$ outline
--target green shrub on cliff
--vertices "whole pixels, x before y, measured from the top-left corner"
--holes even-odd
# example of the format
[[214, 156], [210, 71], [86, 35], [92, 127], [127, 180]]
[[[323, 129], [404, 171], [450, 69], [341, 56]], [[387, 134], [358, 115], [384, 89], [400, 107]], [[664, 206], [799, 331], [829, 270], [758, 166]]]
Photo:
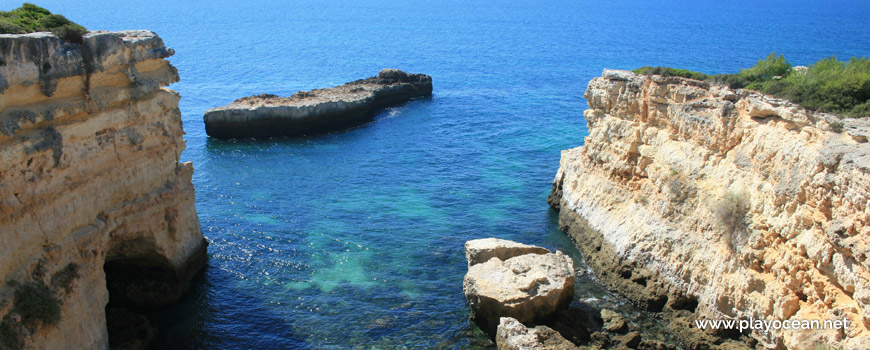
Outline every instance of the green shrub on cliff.
[[702, 73], [688, 70], [684, 69], [674, 69], [676, 68], [658, 66], [654, 67], [647, 66], [643, 66], [643, 67], [633, 70], [633, 72], [639, 74], [652, 75], [675, 76], [694, 79], [699, 80], [704, 80], [709, 79], [707, 75]]
[[768, 55], [765, 59], [759, 59], [753, 67], [748, 69], [741, 69], [738, 75], [749, 82], [769, 81], [770, 80], [787, 75], [792, 68], [792, 66], [784, 57], [773, 52]]
[[29, 3], [24, 3], [20, 8], [10, 11], [0, 11], [0, 34], [20, 34], [43, 31], [49, 31], [60, 37], [66, 41], [81, 43], [83, 34], [87, 31], [84, 27], [73, 22], [61, 15], [53, 14], [48, 10]]
[[23, 342], [22, 342], [15, 325], [11, 320], [11, 318], [7, 315], [0, 322], [0, 349], [13, 349], [15, 350], [23, 348]]
[[796, 70], [792, 69], [784, 78], [777, 80], [763, 80], [750, 84], [747, 88], [753, 89], [790, 100], [810, 109], [837, 114], [846, 117], [865, 117], [870, 116], [870, 61], [866, 58], [853, 58], [845, 62], [837, 60], [835, 56], [821, 60], [804, 69]]
[[685, 77], [695, 79], [711, 81], [728, 85], [732, 88], [746, 88], [789, 100], [811, 110], [833, 113], [843, 117], [857, 118], [870, 116], [870, 59], [854, 57], [847, 61], [840, 61], [835, 57], [825, 58], [807, 67], [794, 67], [781, 55], [773, 53], [760, 60], [751, 68], [742, 69], [736, 74], [705, 75], [701, 73], [665, 67], [644, 67], [634, 70], [635, 73]]
[[33, 327], [40, 323], [44, 325], [55, 325], [60, 321], [61, 315], [61, 301], [49, 288], [42, 284], [31, 282], [16, 286], [14, 293], [14, 301], [12, 311], [20, 315], [22, 323], [29, 327]]

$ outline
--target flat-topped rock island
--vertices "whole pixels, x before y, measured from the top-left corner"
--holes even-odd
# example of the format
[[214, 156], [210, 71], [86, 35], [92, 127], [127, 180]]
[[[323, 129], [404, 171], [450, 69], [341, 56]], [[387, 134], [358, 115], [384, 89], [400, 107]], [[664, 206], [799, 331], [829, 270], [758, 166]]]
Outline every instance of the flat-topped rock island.
[[239, 138], [260, 138], [280, 136], [294, 136], [331, 131], [361, 124], [370, 121], [379, 109], [407, 101], [414, 98], [432, 95], [432, 77], [422, 74], [409, 74], [397, 69], [384, 69], [376, 76], [347, 83], [338, 87], [298, 92], [288, 98], [269, 94], [262, 94], [240, 98], [226, 106], [213, 108], [205, 112], [204, 119], [207, 134], [211, 137], [224, 139]]

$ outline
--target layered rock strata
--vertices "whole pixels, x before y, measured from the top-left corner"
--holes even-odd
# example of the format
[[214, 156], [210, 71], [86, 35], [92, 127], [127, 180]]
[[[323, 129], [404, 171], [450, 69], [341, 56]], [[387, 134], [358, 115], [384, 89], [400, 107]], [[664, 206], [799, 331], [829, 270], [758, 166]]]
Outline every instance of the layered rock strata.
[[[670, 321], [672, 333], [689, 348], [726, 347], [726, 338], [741, 338], [746, 346], [801, 349], [814, 347], [870, 348], [870, 260], [870, 210], [867, 203], [870, 191], [870, 123], [862, 120], [839, 120], [832, 116], [809, 112], [791, 103], [752, 92], [684, 78], [638, 75], [625, 71], [605, 70], [603, 76], [591, 80], [585, 94], [590, 108], [583, 113], [590, 129], [583, 146], [563, 152], [549, 202], [560, 214], [560, 225], [576, 242], [588, 264], [608, 286], [650, 310], [663, 312]], [[745, 330], [742, 335], [736, 332], [699, 332], [693, 322], [698, 319], [724, 319], [798, 321], [848, 320], [846, 330]]]
[[[543, 248], [524, 245], [515, 242], [495, 239], [480, 239], [466, 242], [466, 255], [469, 259], [469, 268], [464, 280], [463, 289], [472, 311], [471, 319], [490, 335], [494, 335], [501, 317], [510, 317], [522, 322], [533, 322], [542, 320], [569, 305], [574, 294], [574, 271], [572, 259], [560, 252], [551, 253], [544, 249], [544, 253], [532, 248]], [[472, 258], [478, 256], [489, 256], [489, 260], [483, 261]]]
[[164, 59], [174, 54], [155, 33], [144, 31], [92, 32], [84, 36], [84, 44], [66, 43], [51, 34], [0, 35], [0, 179], [0, 309], [0, 348], [57, 349], [104, 349], [108, 347], [106, 308], [111, 296], [112, 304], [140, 310], [175, 302], [206, 261], [206, 247], [195, 211], [191, 164], [178, 162], [184, 143], [177, 93], [162, 87], [178, 80], [177, 70]]
[[278, 136], [294, 136], [336, 130], [364, 123], [372, 120], [376, 111], [382, 108], [407, 101], [414, 98], [432, 95], [432, 80], [430, 76], [421, 74], [410, 74], [394, 69], [384, 69], [377, 76], [355, 81], [333, 88], [301, 91], [289, 97], [279, 97], [275, 95], [265, 94], [241, 98], [226, 106], [214, 108], [205, 112], [204, 119], [207, 134], [212, 137], [225, 139], [236, 138], [258, 138]]

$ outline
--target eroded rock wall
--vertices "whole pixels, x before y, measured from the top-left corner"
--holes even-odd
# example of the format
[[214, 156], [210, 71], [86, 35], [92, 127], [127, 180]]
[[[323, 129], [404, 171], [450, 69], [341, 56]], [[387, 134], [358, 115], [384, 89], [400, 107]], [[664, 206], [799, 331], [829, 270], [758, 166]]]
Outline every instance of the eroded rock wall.
[[[159, 267], [173, 281], [162, 281], [181, 291], [205, 262], [205, 244], [195, 210], [191, 164], [178, 162], [184, 145], [178, 93], [162, 87], [178, 80], [177, 70], [164, 59], [173, 54], [156, 34], [146, 31], [92, 32], [84, 36], [84, 45], [66, 43], [51, 34], [0, 35], [0, 211], [0, 317], [3, 321], [4, 346], [44, 349], [76, 348], [93, 349], [108, 348], [105, 311], [109, 296], [104, 268], [107, 261], [144, 262], [143, 266]], [[16, 286], [34, 282], [46, 286], [61, 303], [60, 321], [55, 325], [26, 321], [15, 297]]]
[[870, 210], [867, 205], [870, 194], [870, 123], [808, 112], [791, 103], [750, 92], [683, 78], [638, 75], [625, 71], [605, 70], [604, 75], [591, 81], [585, 94], [590, 106], [584, 113], [590, 131], [582, 147], [564, 151], [549, 202], [560, 214], [560, 225], [574, 238], [585, 259], [603, 281], [638, 304], [667, 315], [674, 335], [690, 347], [721, 346], [724, 339], [741, 337], [733, 332], [698, 332], [691, 322], [696, 319], [849, 320], [847, 330], [807, 330], [745, 331], [743, 343], [763, 348], [787, 347], [797, 349], [830, 346], [852, 349], [869, 348], [870, 306]]

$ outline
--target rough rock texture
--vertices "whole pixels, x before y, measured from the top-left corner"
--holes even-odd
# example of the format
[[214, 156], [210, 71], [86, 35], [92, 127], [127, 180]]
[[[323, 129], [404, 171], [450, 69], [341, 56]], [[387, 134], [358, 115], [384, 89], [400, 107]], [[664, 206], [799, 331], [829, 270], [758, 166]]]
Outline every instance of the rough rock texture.
[[496, 343], [498, 350], [571, 350], [580, 349], [557, 332], [546, 326], [539, 326], [532, 328], [528, 328], [515, 318], [507, 317], [501, 317], [497, 330], [496, 339]]
[[607, 331], [613, 333], [618, 333], [623, 334], [628, 332], [629, 328], [625, 320], [622, 316], [611, 310], [606, 309], [602, 309], [600, 313], [602, 319], [604, 323], [602, 328]]
[[[497, 257], [493, 257], [485, 262], [471, 265], [464, 279], [463, 289], [472, 311], [472, 319], [485, 331], [493, 337], [501, 317], [511, 317], [523, 322], [540, 321], [562, 308], [566, 308], [571, 301], [574, 293], [574, 272], [572, 259], [560, 252], [543, 254], [531, 253], [522, 255], [508, 254], [513, 257], [502, 260]], [[507, 250], [507, 245], [523, 251], [527, 250], [526, 246], [510, 241], [504, 241], [506, 246], [499, 249]], [[478, 245], [472, 242], [465, 247]]]
[[487, 238], [468, 241], [465, 244], [465, 254], [469, 266], [485, 262], [493, 258], [497, 258], [503, 261], [516, 256], [528, 254], [546, 254], [550, 253], [546, 248], [495, 238]]
[[352, 82], [332, 88], [298, 92], [290, 97], [279, 97], [275, 95], [265, 94], [241, 98], [226, 106], [214, 108], [205, 112], [204, 119], [207, 135], [217, 138], [254, 138], [278, 136], [294, 136], [340, 129], [370, 121], [378, 109], [404, 102], [416, 97], [430, 96], [433, 90], [431, 76], [420, 74], [410, 74], [394, 69], [383, 69], [378, 76]]
[[560, 213], [560, 225], [574, 238], [586, 261], [604, 282], [633, 301], [668, 316], [674, 336], [692, 348], [724, 346], [723, 337], [740, 335], [702, 333], [690, 326], [693, 319], [751, 318], [774, 320], [810, 320], [849, 319], [848, 330], [777, 330], [769, 334], [755, 330], [749, 334], [760, 347], [785, 347], [799, 349], [825, 344], [851, 349], [868, 348], [870, 320], [870, 210], [867, 203], [870, 190], [870, 147], [866, 120], [845, 120], [842, 134], [831, 131], [832, 116], [808, 112], [791, 103], [750, 92], [683, 78], [637, 75], [630, 72], [605, 70], [603, 76], [591, 80], [585, 95], [591, 107], [584, 113], [590, 130], [583, 147], [563, 151], [549, 203]]
[[[0, 35], [0, 179], [0, 328], [0, 347], [39, 349], [106, 349], [108, 345], [105, 308], [110, 298], [104, 266], [114, 266], [131, 281], [120, 288], [132, 294], [155, 294], [151, 286], [169, 287], [175, 295], [160, 302], [173, 302], [204, 263], [206, 246], [194, 207], [191, 164], [178, 162], [184, 145], [178, 93], [161, 87], [179, 80], [176, 69], [163, 59], [173, 54], [154, 33], [145, 31], [92, 32], [84, 36], [84, 45], [65, 43], [51, 34]], [[15, 295], [16, 286], [34, 282], [50, 289], [51, 298], [61, 302], [59, 322], [53, 326], [37, 321], [24, 328], [29, 314]], [[142, 301], [151, 305], [161, 304], [143, 296]], [[151, 270], [155, 275], [137, 273]]]

